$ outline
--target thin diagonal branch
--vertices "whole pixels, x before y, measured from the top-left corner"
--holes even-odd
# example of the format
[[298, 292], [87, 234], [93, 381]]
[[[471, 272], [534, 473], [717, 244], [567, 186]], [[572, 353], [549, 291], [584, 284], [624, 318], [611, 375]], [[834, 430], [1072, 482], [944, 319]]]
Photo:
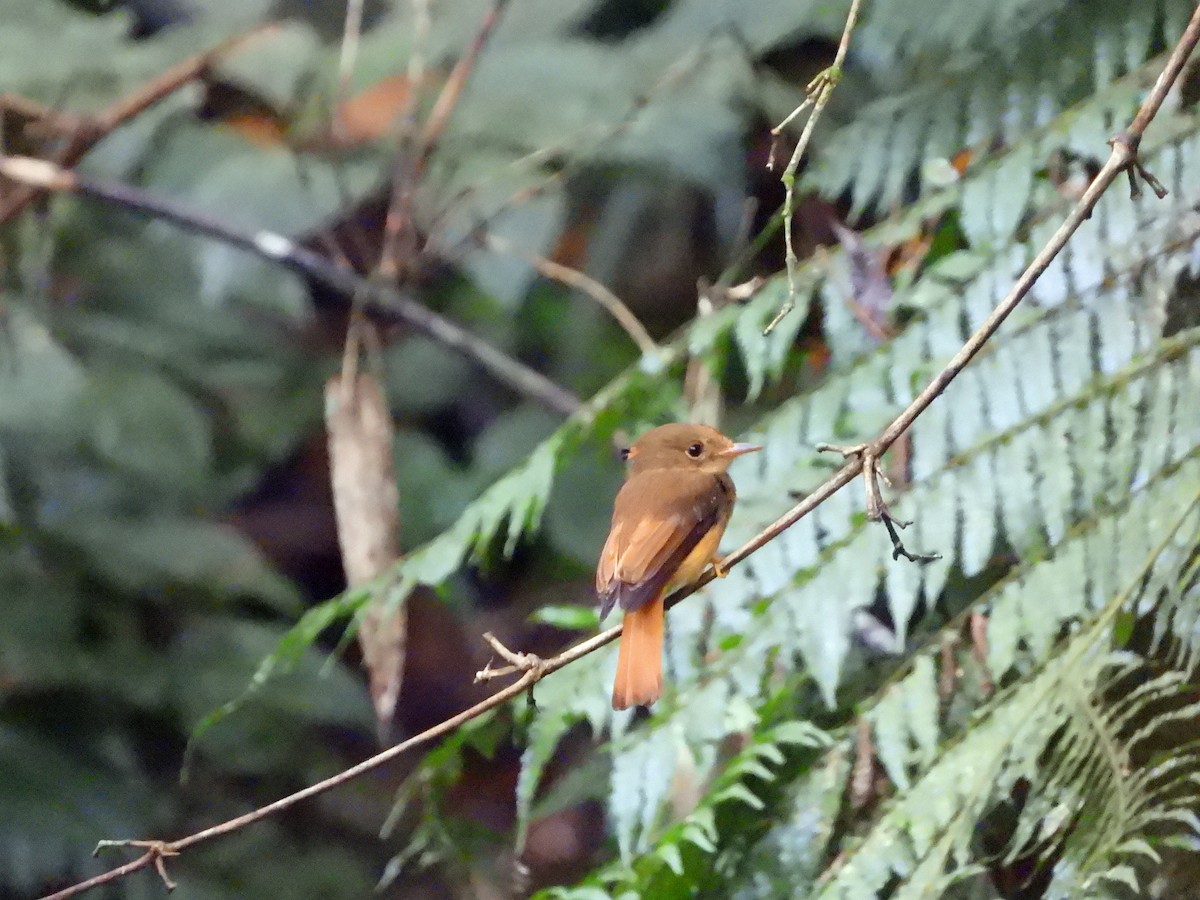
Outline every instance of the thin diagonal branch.
[[[795, 190], [795, 178], [799, 163], [807, 148], [819, 119], [842, 75], [842, 69], [848, 50], [850, 38], [856, 24], [861, 0], [851, 0], [846, 22], [833, 63], [814, 78], [806, 87], [807, 98], [787, 118], [771, 131], [776, 141], [783, 130], [801, 111], [811, 105], [812, 109], [798, 142], [781, 176], [785, 189], [782, 219], [784, 233], [788, 291], [786, 302], [763, 331], [768, 335], [795, 306], [796, 282], [798, 260], [793, 247], [792, 224]], [[768, 162], [768, 168], [774, 167], [774, 144]]]
[[893, 545], [892, 559], [896, 560], [902, 557], [914, 563], [927, 563], [942, 558], [939, 552], [913, 553], [906, 548], [898, 532], [913, 523], [895, 518], [883, 498], [879, 483], [881, 479], [890, 484], [881, 470], [879, 454], [868, 445], [863, 444], [847, 447], [821, 443], [814, 448], [819, 452], [838, 452], [845, 458], [862, 458], [866, 498], [867, 517], [871, 521], [882, 521]]
[[46, 896], [41, 900], [56, 900], [80, 895], [96, 887], [108, 884], [155, 864], [158, 855], [152, 848], [136, 859], [58, 892]]
[[134, 187], [97, 180], [37, 158], [0, 156], [0, 176], [46, 191], [76, 194], [109, 203], [148, 217], [169, 222], [185, 230], [242, 249], [331, 288], [349, 304], [351, 298], [360, 297], [362, 311], [376, 322], [407, 325], [458, 353], [513, 390], [565, 416], [578, 409], [580, 402], [573, 394], [456, 323], [437, 314], [395, 287], [362, 277], [282, 235], [267, 231], [246, 232], [172, 201], [155, 197]]
[[487, 246], [495, 252], [516, 257], [522, 260], [543, 276], [585, 293], [603, 307], [621, 327], [644, 355], [652, 356], [657, 354], [659, 348], [640, 321], [623, 301], [602, 283], [580, 271], [542, 256], [528, 252], [492, 233], [487, 233], [483, 239]]
[[378, 270], [380, 277], [389, 281], [399, 281], [401, 260], [407, 268], [413, 264], [418, 251], [418, 239], [413, 220], [412, 205], [422, 163], [421, 155], [414, 149], [414, 136], [416, 132], [416, 116], [422, 87], [426, 78], [425, 49], [431, 26], [431, 20], [428, 0], [412, 0], [412, 47], [407, 68], [408, 87], [399, 117], [402, 125], [393, 168], [391, 191], [384, 221]]
[[1151, 92], [1146, 98], [1129, 127], [1109, 141], [1112, 153], [1070, 213], [984, 322], [940, 372], [871, 446], [881, 452], [886, 451], [972, 359], [1026, 294], [1073, 234], [1090, 216], [1100, 197], [1122, 172], [1128, 172], [1159, 186], [1155, 193], [1164, 198], [1167, 192], [1141, 163], [1136, 153], [1144, 132], [1158, 110], [1200, 38], [1200, 6], [1198, 6]]
[[[239, 48], [252, 39], [274, 29], [275, 25], [264, 25], [226, 40], [207, 50], [182, 61], [163, 72], [126, 97], [119, 99], [95, 116], [79, 119], [66, 145], [55, 157], [54, 162], [66, 169], [73, 167], [99, 142], [118, 128], [207, 72], [219, 58]], [[4, 196], [0, 196], [0, 226], [14, 218], [41, 194], [43, 189], [27, 184]]]
[[430, 112], [421, 134], [420, 147], [422, 159], [426, 156], [443, 132], [456, 105], [469, 76], [474, 69], [483, 50], [500, 20], [510, 0], [495, 0], [486, 14], [473, 40], [456, 62]]
[[479, 193], [492, 181], [512, 173], [531, 171], [544, 166], [552, 170], [539, 181], [518, 188], [477, 222], [472, 230], [449, 245], [439, 248], [444, 259], [457, 259], [476, 245], [476, 233], [486, 233], [494, 220], [512, 207], [528, 202], [563, 184], [580, 169], [580, 162], [571, 162], [572, 156], [582, 147], [593, 149], [619, 138], [630, 131], [655, 98], [673, 89], [703, 65], [711, 51], [703, 45], [670, 64], [648, 89], [635, 97], [622, 117], [606, 127], [590, 122], [565, 135], [558, 143], [538, 148], [482, 176], [469, 187], [459, 191], [447, 201], [432, 222], [429, 230], [433, 234], [457, 207]]
[[434, 148], [450, 119], [469, 77], [508, 5], [509, 0], [494, 0], [484, 17], [474, 38], [455, 63], [418, 134], [413, 123], [418, 89], [423, 78], [424, 66], [423, 44], [428, 36], [430, 24], [428, 0], [414, 0], [415, 44], [409, 67], [409, 92], [405, 107], [406, 127], [394, 172], [392, 193], [384, 226], [383, 253], [380, 264], [380, 273], [391, 278], [398, 270], [398, 266], [415, 254], [417, 245], [413, 205], [417, 189]]
[[543, 659], [533, 654], [515, 652], [509, 649], [490, 632], [484, 632], [481, 638], [492, 647], [494, 652], [510, 664], [500, 668], [493, 668], [490, 661], [484, 668], [476, 673], [474, 681], [477, 683], [507, 676], [519, 672], [525, 673], [534, 670], [540, 670], [544, 665]]
[[336, 111], [347, 99], [360, 45], [362, 32], [364, 0], [347, 0], [342, 39], [339, 54], [333, 127], [338, 129], [338, 117]]
[[[1113, 140], [1110, 158], [1060, 227], [984, 323], [940, 373], [874, 441], [866, 444], [826, 481], [737, 550], [722, 559], [723, 571], [735, 566], [804, 517], [864, 472], [864, 457], [881, 455], [948, 385], [1012, 311], [1094, 207], [1099, 197], [1124, 171], [1141, 166], [1134, 150], [1148, 124], [1156, 115], [1170, 87], [1200, 38], [1200, 10], [1198, 6], [1154, 90], [1146, 99], [1121, 140]], [[332, 777], [258, 809], [173, 842], [152, 843], [159, 850], [52, 895], [42, 900], [64, 900], [154, 864], [165, 856], [237, 830], [346, 783], [390, 761], [413, 748], [424, 745], [524, 693], [546, 675], [555, 672], [618, 638], [622, 626], [614, 626], [546, 660], [504, 650], [504, 656], [521, 676], [510, 685], [455, 716]], [[665, 601], [669, 609], [717, 577], [710, 568], [693, 584], [675, 592]], [[11, 160], [0, 157], [0, 175]]]
[[[1015, 309], [1079, 227], [1088, 219], [1102, 195], [1123, 172], [1129, 173], [1132, 198], [1139, 197], [1136, 178], [1147, 180], [1161, 200], [1166, 190], [1146, 169], [1139, 159], [1137, 150], [1145, 130], [1160, 108], [1170, 88], [1182, 70], [1200, 38], [1200, 8], [1199, 4], [1151, 92], [1143, 102], [1130, 126], [1109, 141], [1111, 151], [1108, 159], [1063, 222], [1023, 272], [1006, 295], [952, 358], [898, 417], [874, 440], [849, 451], [870, 474], [876, 472], [878, 461], [978, 353], [1005, 320]], [[868, 514], [879, 509], [878, 487], [873, 477], [867, 477]], [[910, 558], [893, 529], [888, 527], [896, 551]], [[889, 521], [884, 507], [881, 515], [872, 516]]]
[[[492, 648], [510, 661], [509, 673], [519, 671], [521, 675], [516, 681], [475, 705], [446, 720], [331, 777], [257, 809], [172, 842], [145, 842], [146, 846], [157, 848], [132, 861], [94, 878], [45, 897], [40, 900], [64, 900], [148, 867], [166, 856], [175, 855], [193, 846], [240, 829], [349, 782], [391, 761], [412, 749], [427, 744], [524, 693], [544, 677], [607, 645], [619, 637], [622, 626], [614, 626], [546, 660], [506, 650], [493, 639]], [[810, 512], [851, 481], [861, 470], [861, 460], [856, 458], [786, 514], [742, 547], [722, 560], [723, 571], [737, 564]], [[716, 577], [710, 569], [694, 584], [677, 591], [666, 599], [667, 608], [673, 607]], [[144, 842], [116, 842], [141, 847]], [[478, 680], [489, 680], [495, 676], [488, 674]]]

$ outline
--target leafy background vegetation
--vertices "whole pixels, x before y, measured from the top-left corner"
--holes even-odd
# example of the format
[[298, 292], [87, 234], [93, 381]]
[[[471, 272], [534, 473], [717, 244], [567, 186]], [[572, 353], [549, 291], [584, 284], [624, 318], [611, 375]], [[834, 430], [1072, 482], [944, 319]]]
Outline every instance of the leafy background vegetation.
[[[497, 385], [427, 338], [388, 331], [379, 364], [394, 417], [404, 562], [370, 590], [323, 604], [341, 589], [322, 452], [321, 385], [338, 366], [344, 305], [295, 277], [215, 243], [84, 200], [55, 198], [4, 226], [0, 360], [0, 890], [20, 896], [97, 871], [88, 854], [97, 838], [186, 834], [319, 779], [372, 752], [376, 726], [353, 650], [339, 646], [347, 611], [371, 599], [409, 604], [410, 650], [394, 739], [437, 721], [481, 695], [470, 677], [487, 660], [477, 634], [490, 627], [511, 647], [547, 653], [595, 625], [588, 582], [619, 473], [613, 444], [653, 423], [689, 416], [685, 364], [702, 365], [723, 384], [726, 428], [767, 445], [735, 469], [740, 498], [728, 545], [740, 544], [823, 480], [837, 463], [813, 447], [871, 438], [951, 356], [1055, 228], [1144, 94], [1193, 9], [1189, 3], [866, 0], [847, 69], [803, 171], [799, 244], [829, 244], [800, 267], [798, 310], [762, 337], [786, 292], [774, 243], [735, 274], [772, 276], [756, 297], [694, 320], [697, 276], [716, 277], [736, 254], [744, 197], [760, 199], [759, 227], [781, 196], [764, 168], [765, 126], [784, 117], [831, 54], [847, 10], [839, 3], [677, 1], [640, 4], [515, 0], [506, 8], [422, 177], [414, 209], [422, 250], [402, 277], [406, 290], [590, 401], [567, 421]], [[1184, 896], [1196, 877], [1196, 624], [1200, 606], [1200, 319], [1196, 294], [1200, 142], [1188, 78], [1147, 133], [1143, 160], [1171, 192], [1165, 201], [1113, 189], [984, 353], [919, 420], [888, 464], [908, 546], [942, 554], [927, 565], [892, 560], [886, 532], [865, 520], [861, 490], [847, 489], [670, 616], [667, 696], [644, 719], [608, 709], [612, 649], [589, 656], [538, 684], [535, 699], [476, 721], [420, 758], [171, 861], [180, 896], [364, 896], [381, 880], [392, 896], [488, 896], [540, 887], [552, 896], [957, 897]], [[282, 23], [98, 144], [82, 170], [179, 200], [236, 225], [274, 229], [372, 266], [398, 137], [390, 125], [414, 49], [426, 63], [420, 114], [489, 7], [473, 0], [434, 4], [424, 37], [408, 3], [366, 3], [364, 37], [348, 85], [338, 86], [343, 4], [2, 2], [0, 6], [0, 87], [70, 115], [95, 112], [199, 49], [267, 19]], [[479, 240], [481, 232], [584, 269], [619, 292], [663, 343], [644, 357], [600, 309]], [[6, 152], [52, 152], [53, 141], [6, 114]], [[259, 688], [197, 737], [183, 782], [184, 745], [201, 720], [244, 692], [258, 671]], [[829, 221], [860, 228], [866, 249], [841, 250]], [[121, 896], [157, 895], [162, 887], [144, 872], [121, 885]], [[870, 308], [863, 282], [888, 300]]]

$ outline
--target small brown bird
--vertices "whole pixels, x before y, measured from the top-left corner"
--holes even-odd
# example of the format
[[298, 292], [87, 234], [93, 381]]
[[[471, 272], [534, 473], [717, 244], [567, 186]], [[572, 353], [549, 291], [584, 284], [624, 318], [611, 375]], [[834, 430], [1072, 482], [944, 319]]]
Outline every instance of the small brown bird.
[[762, 447], [736, 443], [709, 426], [671, 423], [648, 431], [625, 454], [630, 464], [628, 476], [616, 497], [611, 528], [597, 567], [596, 582], [603, 617], [618, 603], [625, 613], [612, 698], [613, 709], [653, 703], [661, 695], [664, 598], [672, 591], [695, 581], [709, 563], [723, 576], [716, 553], [736, 500], [735, 486], [726, 471], [734, 458]]

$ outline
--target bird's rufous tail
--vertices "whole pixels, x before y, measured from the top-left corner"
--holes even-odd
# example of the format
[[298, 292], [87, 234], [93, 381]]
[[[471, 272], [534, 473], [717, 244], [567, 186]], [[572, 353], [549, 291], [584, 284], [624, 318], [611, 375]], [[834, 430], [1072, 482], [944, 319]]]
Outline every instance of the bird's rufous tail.
[[660, 596], [636, 610], [626, 613], [619, 645], [618, 661], [612, 696], [612, 707], [619, 710], [635, 705], [648, 705], [658, 699], [662, 691], [662, 660], [664, 613], [664, 604]]

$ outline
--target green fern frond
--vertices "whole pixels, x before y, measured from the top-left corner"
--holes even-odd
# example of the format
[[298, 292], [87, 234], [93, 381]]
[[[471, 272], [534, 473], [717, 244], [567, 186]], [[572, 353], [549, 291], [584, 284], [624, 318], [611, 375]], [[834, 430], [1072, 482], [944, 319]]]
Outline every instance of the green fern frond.
[[[729, 574], [711, 605], [698, 598], [671, 611], [670, 681], [680, 692], [678, 705], [644, 732], [646, 739], [678, 718], [690, 721], [692, 698], [714, 679], [728, 679], [738, 696], [761, 700], [770, 690], [771, 669], [799, 657], [831, 706], [849, 657], [855, 616], [884, 589], [900, 649], [913, 611], [936, 600], [951, 577], [978, 575], [1003, 546], [1034, 559], [1059, 545], [1079, 519], [1098, 514], [1195, 451], [1200, 437], [1189, 415], [1174, 416], [1200, 388], [1200, 331], [1185, 332], [1162, 342], [1153, 331], [1161, 319], [1141, 301], [1152, 283], [1165, 293], [1188, 264], [1195, 235], [1184, 210], [1199, 199], [1194, 187], [1177, 178], [1174, 214], [1141, 217], [1137, 227], [1149, 232], [1141, 246], [1160, 248], [1123, 273], [1105, 253], [1109, 236], [1126, 239], [1113, 220], [1130, 217], [1127, 199], [1114, 193], [1096, 210], [1092, 238], [1068, 257], [1065, 296], [1045, 292], [914, 425], [911, 438], [912, 488], [894, 504], [898, 516], [917, 520], [909, 545], [943, 553], [943, 559], [922, 569], [890, 562], [886, 536], [862, 520], [857, 496], [845, 491]], [[730, 531], [732, 544], [747, 537], [777, 514], [780, 484], [804, 491], [828, 471], [803, 448], [824, 440], [852, 441], [877, 431], [992, 307], [1015, 268], [1037, 245], [1033, 239], [977, 261], [898, 338], [835, 372], [812, 393], [783, 404], [760, 425], [756, 436], [768, 446], [757, 466], [739, 474], [739, 510]], [[1061, 610], [1034, 600], [1028, 612], [1006, 607], [994, 628], [1009, 628], [1008, 616], [1019, 616], [1010, 634], [997, 629], [995, 666], [1013, 649], [1012, 633], [1043, 651], [1053, 643], [1060, 623], [1079, 611], [1069, 601]], [[919, 737], [901, 731], [888, 744], [892, 774], [902, 782], [915, 754], [929, 758], [930, 731]], [[1159, 149], [1153, 158], [1167, 171], [1182, 171], [1163, 162], [1175, 155], [1195, 156], [1195, 138], [1191, 135]], [[647, 809], [642, 820], [623, 819], [617, 825], [644, 834], [660, 813]], [[705, 655], [693, 650], [706, 634]], [[925, 277], [946, 280], [937, 267]]]
[[[741, 643], [706, 668], [708, 678], [726, 672], [749, 697], [760, 696], [764, 662], [777, 651], [807, 653], [807, 668], [826, 689], [828, 700], [846, 655], [854, 608], [871, 603], [883, 569], [883, 545], [874, 529], [863, 529], [825, 555], [813, 578], [775, 596], [763, 613], [737, 619], [735, 601], [723, 588], [721, 602], [712, 608], [719, 624], [713, 642], [719, 644], [726, 625], [741, 632]], [[975, 462], [957, 464], [906, 495], [907, 508], [951, 524], [948, 533], [953, 539], [955, 522], [960, 521], [955, 504], [979, 504], [985, 501], [977, 489], [1012, 468], [1020, 468], [1016, 461], [988, 457], [1019, 446], [1016, 458], [1043, 468], [1055, 448], [1047, 434], [1067, 434], [1075, 429], [1060, 425], [1051, 430], [1034, 424], [1033, 429], [999, 437], [981, 448]], [[1052, 592], [1026, 591], [1027, 608], [1016, 602], [994, 609], [989, 629], [989, 665], [998, 676], [1009, 670], [1019, 641], [1045, 654], [1066, 618], [1079, 612], [1074, 603], [1047, 604]], [[913, 700], [888, 699], [910, 719], [897, 733], [893, 716], [880, 739], [883, 760], [893, 776], [903, 784], [905, 765], [928, 756], [931, 740], [928, 712], [917, 715]], [[1081, 549], [1077, 545], [1056, 553], [1056, 564], [1070, 575], [1035, 569], [1035, 587], [1069, 577], [1103, 598], [1108, 584], [1097, 579], [1109, 571], [1102, 567], [1087, 568]], [[909, 611], [921, 596], [921, 576], [915, 568], [890, 565], [884, 578], [890, 604]], [[1200, 335], [1189, 334], [1190, 352], [1179, 360], [1180, 372], [1200, 378]], [[1109, 397], [1110, 409], [1126, 396], [1123, 378], [1099, 385], [1099, 397]], [[947, 575], [925, 574], [926, 597], [935, 597]], [[1025, 504], [1036, 505], [1037, 482], [1031, 478], [1025, 485]], [[1188, 380], [1180, 384], [1179, 399], [1200, 388], [1200, 381]], [[1108, 506], [1104, 491], [1097, 495], [1098, 506], [1082, 505], [1076, 513]], [[932, 680], [926, 671], [910, 676], [928, 684]], [[1113, 540], [1112, 525], [1103, 535], [1107, 547]], [[1159, 363], [1146, 363], [1143, 369], [1155, 374]], [[1090, 550], [1091, 557], [1104, 559], [1104, 549]], [[1060, 441], [1057, 452], [1064, 455], [1072, 448]], [[1191, 450], [1200, 444], [1200, 434], [1191, 435]], [[1073, 402], [1063, 401], [1066, 412], [1076, 412]], [[688, 710], [688, 697], [681, 698], [680, 710]], [[1162, 358], [1170, 359], [1176, 354], [1173, 347]], [[749, 584], [752, 598], [761, 597]], [[1019, 490], [1010, 482], [1006, 490]], [[863, 560], [875, 558], [873, 567]], [[1020, 519], [1023, 527], [1032, 520]]]
[[[603, 441], [619, 423], [611, 414], [644, 392], [649, 372], [632, 371], [613, 383], [546, 442], [530, 461], [504, 478], [464, 510], [458, 522], [430, 544], [411, 554], [388, 578], [400, 596], [414, 583], [440, 584], [468, 558], [490, 548], [498, 538], [509, 553], [524, 533], [537, 525], [556, 470], [583, 440]], [[800, 294], [801, 305], [769, 336], [763, 337], [760, 330], [776, 309], [785, 289], [783, 278], [774, 280], [746, 307], [729, 307], [696, 322], [689, 331], [664, 349], [655, 363], [657, 377], [677, 366], [685, 350], [693, 354], [728, 353], [722, 340], [732, 334], [750, 377], [750, 397], [757, 396], [766, 383], [781, 374], [787, 350], [803, 322], [808, 294]], [[866, 422], [883, 423], [885, 413], [911, 396], [924, 371], [932, 372], [933, 360], [957, 348], [955, 330], [938, 327], [922, 332], [911, 328], [887, 346], [892, 350], [889, 361], [876, 356], [877, 364], [889, 371], [878, 378], [881, 389], [873, 399], [863, 396], [859, 380], [837, 384], [834, 389], [856, 383], [852, 415], [842, 418], [843, 410], [833, 405], [815, 413], [811, 408], [820, 406], [821, 396], [806, 398], [810, 417], [821, 414], [823, 418], [809, 421], [810, 444], [838, 437], [837, 423], [859, 436], [867, 431]], [[828, 335], [836, 364], [856, 359], [866, 347], [862, 331], [815, 263], [801, 267], [802, 283], [823, 286]], [[934, 271], [911, 290], [914, 295], [928, 293], [927, 284], [941, 283], [945, 297], [965, 287], [943, 277], [952, 274], [949, 266]], [[987, 278], [979, 277], [968, 312], [973, 322], [981, 319], [996, 298], [983, 285]], [[999, 289], [1011, 271], [1011, 256], [994, 256], [990, 284]], [[915, 233], [920, 219], [908, 215], [899, 232], [893, 222], [880, 226], [890, 239], [899, 240], [901, 232]], [[1073, 278], [1075, 291], [1086, 291], [1104, 275], [1095, 271]], [[1153, 161], [1157, 143], [1146, 141], [1146, 158]], [[1148, 244], [1159, 235], [1153, 228], [1143, 237]], [[944, 316], [961, 315], [962, 309], [944, 308]], [[1107, 215], [1098, 211], [1106, 220], [1125, 218], [1123, 212]], [[980, 177], [992, 179], [991, 169], [985, 169]], [[890, 365], [894, 360], [904, 360], [905, 367]]]
[[[1193, 236], [1183, 224], [1196, 189], [1181, 175], [1173, 178], [1170, 213], [1144, 204], [1136, 225], [1140, 249], [1116, 268], [1111, 241], [1126, 242], [1131, 218], [1127, 199], [1111, 193], [1093, 215], [1092, 232], [1067, 250], [1058, 278], [1039, 286], [1038, 298], [922, 419], [912, 432], [912, 467], [917, 486], [897, 503], [897, 513], [918, 519], [913, 545], [942, 552], [944, 559], [924, 570], [889, 563], [884, 535], [863, 523], [854, 493], [845, 491], [730, 574], [712, 607], [698, 598], [671, 612], [670, 675], [689, 711], [712, 678], [727, 679], [738, 697], [761, 698], [770, 685], [765, 660], [802, 658], [830, 703], [844, 668], [855, 614], [883, 586], [900, 642], [917, 605], [937, 597], [954, 567], [967, 576], [980, 572], [1001, 542], [1028, 554], [1059, 543], [1075, 520], [1125, 495], [1131, 484], [1192, 451], [1200, 437], [1177, 420], [1172, 432], [1163, 413], [1197, 385], [1196, 335], [1183, 335], [1153, 351], [1155, 318], [1129, 287], [1171, 283], [1187, 263]], [[920, 297], [923, 314], [895, 339], [867, 355], [850, 322], [834, 323], [828, 310], [835, 298], [826, 293], [828, 334], [835, 351], [835, 373], [814, 392], [786, 403], [766, 419], [758, 434], [768, 446], [757, 468], [739, 474], [740, 505], [730, 536], [734, 543], [779, 513], [779, 484], [802, 490], [824, 478], [826, 464], [804, 450], [816, 442], [863, 437], [883, 425], [988, 312], [1016, 269], [1043, 237], [1036, 223], [1025, 242], [989, 253], [946, 258], [897, 300]], [[509, 542], [521, 533], [502, 497], [544, 496], [551, 468], [545, 457], [541, 468], [519, 470], [493, 489], [501, 499], [490, 498], [401, 571], [401, 578], [443, 578], [506, 521]], [[597, 732], [626, 719], [611, 719], [602, 697], [613, 661], [606, 657], [598, 670], [558, 673], [564, 698], [537, 729], [539, 751], [526, 756], [520, 818], [525, 820], [550, 747], [571, 721], [586, 718]], [[737, 334], [740, 352], [758, 360], [751, 371], [755, 390], [781, 363], [782, 355], [754, 336], [771, 304], [763, 300], [744, 312], [726, 310], [698, 323], [687, 338], [693, 352], [718, 353], [725, 333]], [[657, 727], [643, 730], [615, 751], [614, 766], [621, 772], [643, 771], [652, 745], [656, 776], [668, 780], [685, 746], [701, 781], [711, 774], [713, 737], [681, 744]], [[621, 777], [612, 809], [620, 844], [628, 855], [646, 844], [666, 795]], [[1145, 147], [1147, 164], [1168, 174], [1187, 171], [1178, 161], [1198, 155], [1190, 129]], [[929, 753], [929, 729], [919, 739], [899, 737], [893, 759]], [[586, 425], [571, 424], [550, 442], [560, 448], [596, 434]], [[596, 412], [619, 405], [636, 374], [595, 401]], [[728, 647], [714, 667], [693, 650], [709, 629], [709, 647]], [[1110, 452], [1100, 445], [1107, 428], [1119, 437]], [[530, 471], [539, 472], [536, 488], [523, 482]], [[1046, 641], [1048, 631], [1029, 634], [1029, 641]], [[1037, 218], [1053, 220], [1053, 204]], [[1143, 411], [1143, 397], [1160, 398]], [[978, 178], [997, 178], [984, 166]]]
[[[910, 16], [897, 13], [892, 3], [867, 11], [857, 45], [877, 54], [894, 90], [854, 111], [853, 118], [826, 141], [805, 183], [830, 197], [849, 193], [855, 215], [874, 210], [890, 210], [905, 197], [911, 179], [920, 176], [919, 196], [934, 190], [943, 178], [921, 164], [947, 159], [965, 147], [982, 151], [998, 141], [1011, 146], [1096, 90], [1102, 103], [1114, 79], [1141, 66], [1186, 19], [1192, 7], [1184, 0], [1161, 0], [1136, 5], [1070, 0], [1022, 11], [1023, 3], [998, 3], [975, 21], [978, 32], [940, 5], [912, 0], [906, 5], [922, 8]], [[1001, 235], [1026, 195], [1009, 181], [968, 198], [975, 238], [997, 229]], [[1088, 130], [1077, 130], [1074, 139], [1085, 141], [1083, 152], [1090, 157], [1101, 153]], [[941, 22], [953, 33], [955, 46], [947, 47], [936, 24]], [[1001, 30], [986, 27], [993, 16], [1007, 23]], [[1011, 160], [1014, 171], [1026, 178], [1031, 168], [1017, 169], [1018, 159]]]
[[[1181, 782], [1196, 762], [1131, 770], [1130, 759], [1146, 736], [1188, 716], [1190, 704], [1162, 705], [1188, 691], [1188, 677], [1178, 670], [1165, 672], [1111, 703], [1104, 699], [1135, 667], [1112, 627], [1120, 615], [1133, 611], [1186, 573], [1187, 556], [1178, 549], [1200, 547], [1200, 466], [1195, 457], [1136, 496], [1126, 508], [1085, 525], [1051, 559], [1028, 566], [985, 598], [993, 622], [1007, 611], [1029, 603], [1072, 608], [1078, 632], [1061, 644], [1044, 644], [1029, 630], [1021, 677], [975, 716], [960, 718], [962, 731], [956, 736], [940, 735], [938, 760], [911, 781], [912, 754], [886, 749], [889, 742], [913, 747], [908, 710], [915, 704], [940, 704], [937, 690], [923, 668], [932, 666], [937, 647], [916, 657], [911, 675], [887, 688], [870, 710], [880, 758], [899, 790], [870, 831], [844, 851], [814, 896], [845, 897], [870, 896], [898, 878], [900, 896], [939, 896], [955, 879], [968, 878], [990, 859], [975, 845], [975, 824], [997, 804], [1007, 804], [1010, 788], [1021, 778], [1034, 785], [1008, 841], [1007, 858], [1028, 850], [1030, 842], [1065, 842], [1066, 853], [1054, 876], [1062, 882], [1074, 877], [1081, 889], [1121, 864], [1122, 855], [1146, 851], [1144, 837], [1156, 825], [1190, 826], [1185, 804], [1195, 802], [1195, 786], [1181, 793]], [[1132, 536], [1138, 545], [1125, 560], [1142, 557], [1098, 604], [1095, 583], [1078, 577], [1077, 558], [1108, 551], [1119, 536]], [[782, 846], [810, 846], [814, 827], [809, 819], [800, 834], [796, 821], [777, 826], [756, 858], [762, 864]], [[811, 808], [811, 793], [796, 793], [797, 813]], [[1156, 714], [1139, 729], [1130, 726], [1150, 710]], [[837, 746], [849, 750], [850, 737]]]

